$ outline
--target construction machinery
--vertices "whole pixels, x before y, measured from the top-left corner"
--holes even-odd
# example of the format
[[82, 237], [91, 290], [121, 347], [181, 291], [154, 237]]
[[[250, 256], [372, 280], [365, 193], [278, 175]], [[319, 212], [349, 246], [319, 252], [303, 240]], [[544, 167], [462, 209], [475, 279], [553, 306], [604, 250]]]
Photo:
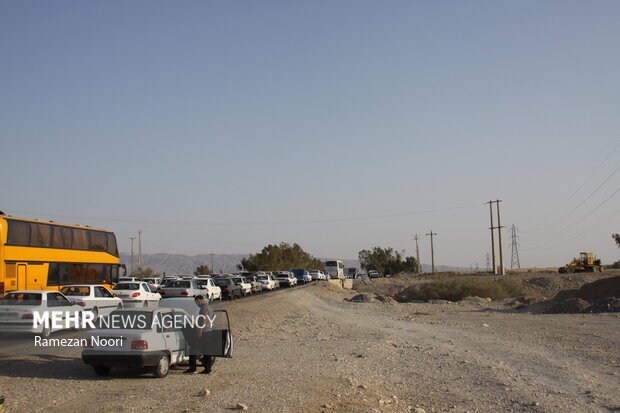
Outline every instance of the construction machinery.
[[599, 272], [605, 271], [605, 267], [602, 265], [601, 260], [595, 257], [592, 252], [580, 252], [579, 258], [575, 258], [568, 264], [558, 269], [558, 273], [566, 273], [568, 274], [576, 272]]

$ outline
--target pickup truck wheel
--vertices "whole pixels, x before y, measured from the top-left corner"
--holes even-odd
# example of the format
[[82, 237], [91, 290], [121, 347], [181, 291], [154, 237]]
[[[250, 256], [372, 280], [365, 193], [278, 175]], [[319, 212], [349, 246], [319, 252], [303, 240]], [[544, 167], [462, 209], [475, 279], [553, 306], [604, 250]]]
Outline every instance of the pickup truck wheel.
[[109, 373], [111, 369], [111, 367], [107, 366], [95, 366], [93, 367], [96, 374], [96, 375], [101, 376], [107, 376]]
[[117, 305], [117, 309], [122, 309], [123, 307], [122, 303], [120, 303]]
[[97, 307], [96, 307], [92, 309], [93, 316], [93, 320], [95, 321], [97, 320], [99, 316], [99, 312]]
[[158, 364], [153, 370], [154, 375], [159, 378], [163, 378], [164, 377], [168, 374], [170, 365], [168, 356], [164, 354], [160, 358]]
[[148, 302], [146, 299], [143, 303], [143, 307], [148, 307]]

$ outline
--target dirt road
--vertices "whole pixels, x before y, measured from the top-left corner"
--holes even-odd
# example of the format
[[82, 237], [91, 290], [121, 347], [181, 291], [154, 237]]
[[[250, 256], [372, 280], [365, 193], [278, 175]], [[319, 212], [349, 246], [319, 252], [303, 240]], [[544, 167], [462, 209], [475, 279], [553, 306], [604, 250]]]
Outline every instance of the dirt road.
[[[409, 412], [496, 412], [500, 411], [561, 412], [575, 411], [596, 412], [620, 411], [620, 318], [618, 314], [571, 315], [545, 315], [517, 314], [496, 303], [418, 304], [354, 303], [342, 301], [354, 293], [347, 291], [337, 291], [322, 283], [223, 304], [230, 311], [236, 342], [235, 358], [218, 360], [211, 375], [185, 375], [182, 368], [174, 370], [165, 379], [156, 379], [127, 370], [113, 370], [109, 379], [98, 378], [79, 358], [79, 350], [68, 351], [66, 355], [50, 357], [36, 356], [3, 358], [0, 363], [0, 395], [6, 396], [6, 412], [133, 412], [150, 411], [173, 412], [228, 412], [241, 402], [254, 412]], [[199, 395], [204, 388], [210, 391], [209, 397]]]

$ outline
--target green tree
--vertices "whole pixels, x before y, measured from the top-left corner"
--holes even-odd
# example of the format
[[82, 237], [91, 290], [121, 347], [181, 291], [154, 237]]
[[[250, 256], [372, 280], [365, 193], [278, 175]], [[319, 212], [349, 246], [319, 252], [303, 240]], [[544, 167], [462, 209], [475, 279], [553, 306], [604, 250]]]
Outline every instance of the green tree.
[[160, 274], [150, 267], [148, 267], [144, 269], [140, 267], [138, 269], [129, 275], [130, 277], [141, 278], [139, 279], [146, 278], [158, 277], [161, 275]]
[[237, 266], [240, 270], [244, 269], [250, 271], [267, 270], [285, 270], [295, 268], [318, 269], [323, 268], [323, 262], [315, 258], [303, 250], [300, 245], [296, 244], [281, 243], [278, 245], [267, 245], [259, 253], [250, 255], [250, 257], [241, 260], [241, 264]]
[[612, 234], [612, 237], [615, 241], [618, 247], [620, 248], [620, 234]]
[[416, 272], [418, 263], [414, 257], [407, 257], [403, 258], [402, 254], [390, 247], [385, 248], [375, 247], [371, 250], [361, 250], [358, 254], [362, 268], [366, 270], [375, 270], [382, 274], [396, 274], [400, 272]]
[[207, 265], [199, 265], [194, 272], [194, 275], [206, 275], [211, 273], [211, 271]]

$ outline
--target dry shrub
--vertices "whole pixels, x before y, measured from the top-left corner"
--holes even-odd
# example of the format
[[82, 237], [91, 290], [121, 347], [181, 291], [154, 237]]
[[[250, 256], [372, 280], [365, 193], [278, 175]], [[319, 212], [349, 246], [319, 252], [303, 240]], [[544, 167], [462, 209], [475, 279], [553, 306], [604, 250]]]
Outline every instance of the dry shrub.
[[496, 300], [506, 298], [525, 297], [525, 292], [521, 284], [513, 280], [496, 280], [485, 278], [468, 277], [466, 278], [446, 278], [442, 277], [425, 284], [412, 286], [405, 289], [395, 295], [396, 301], [405, 302], [416, 300], [426, 301], [436, 299], [440, 300], [459, 301], [468, 296], [476, 296]]

